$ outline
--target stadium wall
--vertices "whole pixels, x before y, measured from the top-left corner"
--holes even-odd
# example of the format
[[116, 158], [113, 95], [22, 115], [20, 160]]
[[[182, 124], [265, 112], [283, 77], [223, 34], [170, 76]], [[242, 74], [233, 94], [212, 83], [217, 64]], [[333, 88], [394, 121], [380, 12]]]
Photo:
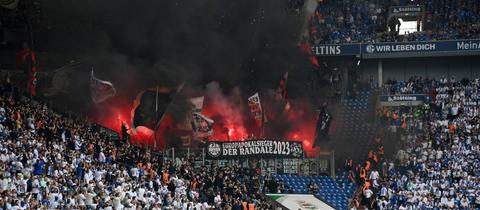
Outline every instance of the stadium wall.
[[382, 82], [385, 82], [390, 79], [394, 79], [398, 81], [407, 80], [412, 76], [419, 76], [433, 78], [439, 78], [444, 76], [449, 78], [453, 76], [458, 80], [466, 77], [471, 78], [478, 76], [480, 76], [480, 60], [478, 56], [461, 56], [457, 57], [447, 57], [413, 58], [391, 59], [384, 59], [362, 60], [361, 64], [359, 67], [360, 75], [362, 80], [368, 81], [372, 75], [375, 84], [378, 84], [379, 78], [379, 62], [381, 62], [382, 72]]

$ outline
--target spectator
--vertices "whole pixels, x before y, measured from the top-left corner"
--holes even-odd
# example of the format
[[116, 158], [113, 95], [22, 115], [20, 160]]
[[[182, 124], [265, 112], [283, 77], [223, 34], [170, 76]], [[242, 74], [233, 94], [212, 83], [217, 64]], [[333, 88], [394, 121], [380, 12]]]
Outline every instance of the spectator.
[[[266, 183], [255, 170], [249, 170], [235, 166], [231, 167], [206, 167], [194, 168], [192, 160], [161, 161], [159, 157], [151, 155], [145, 149], [137, 148], [129, 144], [115, 144], [99, 133], [93, 131], [95, 126], [81, 119], [69, 119], [48, 109], [44, 106], [15, 100], [5, 92], [0, 92], [0, 195], [0, 209], [135, 209], [139, 208], [152, 209], [207, 209], [211, 208], [226, 209], [232, 208], [239, 209], [242, 205], [239, 200], [246, 200], [244, 208], [253, 209], [272, 209], [271, 204], [261, 198], [262, 188]], [[273, 187], [275, 190], [278, 185], [273, 179], [267, 179]], [[247, 177], [252, 177], [251, 182], [246, 186]]]
[[[453, 1], [443, 1], [439, 2], [430, 0], [402, 1], [396, 4], [386, 5], [375, 4], [370, 1], [364, 0], [341, 0], [339, 1], [329, 0], [320, 1], [313, 16], [309, 20], [309, 34], [311, 44], [365, 43], [386, 42], [417, 41], [464, 39], [476, 39], [480, 38], [480, 25], [476, 23], [480, 20], [480, 2], [463, 0]], [[407, 6], [409, 5], [423, 5], [425, 9], [425, 14], [423, 19], [417, 18], [417, 28], [419, 28], [419, 22], [423, 21], [423, 30], [419, 32], [398, 35], [400, 24], [398, 18], [387, 19], [389, 6]], [[386, 31], [387, 27], [390, 28], [391, 33]]]
[[[480, 178], [479, 171], [480, 162], [477, 157], [480, 150], [479, 136], [480, 130], [478, 126], [480, 105], [478, 101], [480, 97], [480, 84], [478, 79], [471, 80], [465, 79], [458, 83], [455, 79], [448, 80], [444, 77], [439, 80], [415, 78], [405, 82], [390, 81], [385, 90], [391, 93], [413, 93], [417, 94], [434, 93], [433, 101], [422, 106], [414, 108], [407, 107], [401, 108], [392, 108], [384, 113], [393, 112], [400, 116], [402, 123], [395, 122], [394, 115], [386, 114], [389, 126], [399, 127], [401, 132], [402, 140], [395, 160], [387, 160], [383, 165], [389, 165], [389, 169], [381, 173], [376, 172], [375, 168], [368, 172], [373, 184], [371, 190], [373, 194], [369, 191], [370, 187], [365, 187], [362, 197], [365, 201], [371, 198], [377, 200], [370, 207], [384, 209], [428, 209], [436, 207], [452, 209], [475, 209], [480, 207], [479, 191], [478, 187]], [[379, 186], [375, 185], [374, 178], [384, 181]]]

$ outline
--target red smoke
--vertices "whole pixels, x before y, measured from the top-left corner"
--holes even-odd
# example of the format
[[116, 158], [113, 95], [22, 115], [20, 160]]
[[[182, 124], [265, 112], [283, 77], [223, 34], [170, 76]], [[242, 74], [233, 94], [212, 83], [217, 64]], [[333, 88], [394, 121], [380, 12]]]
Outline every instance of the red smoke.
[[301, 140], [303, 141], [305, 150], [311, 150], [314, 140], [315, 136], [316, 122], [316, 109], [315, 111], [309, 102], [300, 99], [291, 101], [291, 107], [288, 112], [287, 117], [288, 121], [292, 123], [292, 127], [287, 131], [286, 139]]
[[213, 128], [213, 133], [210, 139], [215, 140], [242, 140], [248, 138], [247, 127], [245, 123], [249, 116], [244, 113], [249, 110], [248, 109], [246, 100], [243, 100], [240, 90], [235, 87], [229, 95], [224, 95], [218, 83], [213, 82], [208, 84], [206, 87], [206, 91], [204, 105], [202, 113], [215, 121]]
[[[208, 140], [219, 140], [223, 141], [236, 140], [246, 140], [254, 134], [256, 138], [260, 138], [261, 128], [257, 126], [251, 114], [246, 100], [239, 89], [233, 89], [228, 95], [224, 94], [217, 83], [210, 83], [205, 90], [205, 99], [202, 114], [214, 120], [213, 133]], [[264, 137], [289, 140], [302, 141], [306, 151], [312, 151], [316, 125], [316, 111], [312, 106], [309, 101], [301, 99], [289, 99], [290, 108], [286, 110], [282, 108], [280, 112], [269, 112], [268, 117], [269, 122], [265, 124], [265, 130]], [[142, 126], [136, 128], [135, 132], [130, 128], [131, 122], [131, 112], [133, 108], [133, 99], [127, 100], [117, 98], [112, 100], [100, 110], [94, 120], [102, 125], [120, 133], [122, 122], [128, 125], [131, 142], [136, 145], [153, 147], [153, 130]], [[176, 123], [171, 114], [166, 113], [157, 131], [157, 149], [165, 148], [167, 139], [173, 136], [184, 135], [192, 135], [176, 128]], [[273, 100], [261, 99], [267, 109], [276, 106], [283, 103]], [[287, 125], [284, 129], [270, 128], [275, 125], [276, 121]]]
[[[317, 113], [315, 109], [308, 100], [301, 99], [290, 99], [288, 104], [291, 108], [285, 109], [286, 103], [264, 96], [260, 99], [265, 109], [270, 109], [274, 111], [267, 110], [268, 114], [266, 114], [268, 118], [263, 133], [261, 128], [257, 126], [251, 114], [246, 100], [240, 95], [239, 90], [235, 89], [228, 95], [224, 95], [216, 84], [207, 87], [207, 92], [204, 105], [202, 113], [207, 116], [215, 120], [213, 135], [208, 139], [225, 141], [232, 140], [246, 140], [254, 134], [259, 139], [262, 132], [265, 138], [276, 138], [299, 141], [303, 141], [305, 150], [311, 152], [315, 134]], [[280, 120], [280, 124], [288, 125], [280, 131], [281, 136], [277, 135], [275, 126]]]

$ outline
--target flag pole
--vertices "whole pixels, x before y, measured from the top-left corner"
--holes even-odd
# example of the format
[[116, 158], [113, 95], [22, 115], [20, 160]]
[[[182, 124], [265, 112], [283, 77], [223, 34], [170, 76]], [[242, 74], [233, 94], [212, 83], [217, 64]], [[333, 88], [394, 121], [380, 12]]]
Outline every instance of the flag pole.
[[266, 110], [264, 108], [263, 103], [261, 103], [260, 96], [259, 94], [259, 98], [260, 106], [262, 110], [262, 120], [261, 133], [260, 138], [264, 139], [262, 138], [264, 138], [265, 128], [265, 114]]
[[264, 136], [264, 113], [262, 113], [262, 122], [261, 133], [260, 138], [262, 138], [263, 140]]
[[157, 146], [157, 140], [156, 135], [158, 126], [156, 125], [159, 123], [157, 117], [158, 119], [158, 84], [156, 88], [156, 92], [155, 109], [155, 117], [156, 123], [155, 121], [154, 136], [154, 150], [156, 150]]
[[[157, 85], [156, 98], [156, 109], [155, 121], [156, 119], [154, 130], [154, 150], [156, 150], [157, 142], [157, 130], [160, 124], [160, 123], [163, 119], [165, 115], [164, 113], [161, 118], [158, 120], [157, 121], [158, 115], [157, 116], [158, 110], [158, 87]], [[171, 102], [173, 102], [178, 94], [183, 88], [185, 84], [185, 82], [183, 82], [177, 89], [175, 96], [174, 95]], [[166, 113], [168, 109], [168, 105], [165, 111], [165, 113]]]

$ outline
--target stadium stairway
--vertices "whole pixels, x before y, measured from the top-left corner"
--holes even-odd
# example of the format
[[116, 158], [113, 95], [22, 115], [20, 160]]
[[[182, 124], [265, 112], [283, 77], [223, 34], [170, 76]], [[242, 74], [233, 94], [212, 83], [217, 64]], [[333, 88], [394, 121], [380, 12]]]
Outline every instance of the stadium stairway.
[[[377, 131], [377, 127], [372, 119], [372, 110], [375, 106], [375, 95], [373, 91], [369, 89], [364, 89], [359, 92], [355, 98], [350, 98], [343, 101], [336, 114], [335, 131], [332, 135], [334, 140], [332, 142], [337, 150], [336, 154], [345, 154], [346, 156], [336, 156], [338, 167], [342, 167], [345, 158], [349, 157], [355, 160], [363, 160], [368, 151], [372, 147]], [[304, 176], [283, 174], [275, 175], [277, 181], [283, 181], [287, 188], [291, 188], [294, 193], [309, 193], [308, 186], [311, 183], [316, 183], [320, 190], [314, 194], [336, 209], [348, 209], [349, 202], [356, 190], [356, 185], [348, 180], [348, 172], [339, 172], [335, 177], [325, 176]], [[342, 149], [345, 151], [338, 151]], [[353, 162], [357, 164], [360, 162]]]
[[[375, 92], [368, 88], [364, 88], [354, 97], [348, 98], [343, 100], [336, 114], [335, 131], [331, 136], [335, 139], [332, 143], [335, 145], [337, 168], [342, 168], [345, 159], [350, 158], [354, 160], [364, 160], [366, 154], [368, 154], [368, 150], [372, 148], [375, 137], [377, 134], [377, 126], [374, 122], [376, 101]], [[348, 180], [348, 173], [339, 169], [334, 179], [330, 178], [334, 182], [336, 187], [334, 191], [330, 191], [328, 187], [324, 190], [320, 192], [320, 196], [325, 198], [328, 201], [332, 200], [332, 203], [341, 204], [349, 202], [356, 190], [356, 185]], [[348, 206], [341, 206], [337, 205], [336, 209], [348, 209]], [[318, 185], [321, 190], [325, 182], [320, 182]], [[335, 196], [337, 192], [341, 192], [341, 197]], [[360, 164], [360, 161], [354, 161], [354, 164]]]
[[314, 195], [321, 197], [320, 198], [324, 201], [336, 209], [348, 209], [348, 202], [352, 195], [355, 190], [355, 184], [348, 181], [344, 173], [333, 178], [328, 176], [307, 176], [291, 175], [285, 174], [287, 175], [275, 175], [275, 179], [278, 181], [284, 181], [286, 188], [291, 188], [294, 193], [308, 193], [308, 185], [311, 183], [315, 183], [319, 188], [318, 192]]
[[356, 191], [356, 189], [357, 187], [355, 183], [351, 182], [348, 178], [348, 174], [347, 172], [343, 172], [340, 174], [336, 175], [335, 180], [336, 183], [339, 188], [340, 189], [344, 192], [347, 197], [347, 202], [351, 202], [349, 200], [351, 199]]
[[[336, 122], [336, 132], [333, 134], [339, 143], [343, 145], [348, 145], [348, 149], [337, 144], [337, 148], [345, 148], [346, 150], [339, 153], [345, 154], [354, 160], [363, 160], [368, 151], [371, 147], [377, 133], [377, 126], [373, 123], [374, 121], [371, 110], [375, 107], [374, 93], [375, 92], [369, 89], [364, 89], [354, 98], [349, 98], [344, 100], [337, 116], [338, 120]], [[343, 161], [348, 157], [339, 157], [340, 164], [343, 164]]]

